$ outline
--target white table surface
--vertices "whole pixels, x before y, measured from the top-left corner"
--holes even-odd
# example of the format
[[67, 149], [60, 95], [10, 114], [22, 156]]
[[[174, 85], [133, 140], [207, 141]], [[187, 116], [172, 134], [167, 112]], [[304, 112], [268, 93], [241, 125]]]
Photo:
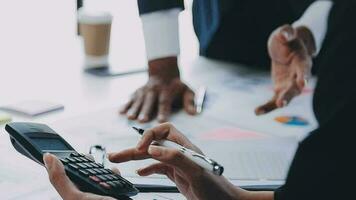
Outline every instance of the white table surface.
[[[8, 1], [0, 0], [0, 24], [1, 28], [0, 35], [0, 105], [5, 105], [25, 100], [42, 100], [60, 103], [66, 106], [64, 110], [32, 118], [16, 115], [12, 115], [14, 121], [31, 121], [54, 124], [79, 116], [97, 112], [112, 108], [114, 113], [118, 107], [123, 104], [133, 91], [146, 82], [148, 76], [144, 73], [122, 77], [106, 78], [96, 77], [83, 72], [83, 52], [81, 39], [76, 36], [75, 1], [33, 0]], [[198, 56], [197, 43], [192, 28], [190, 11], [185, 11], [181, 17], [181, 46], [182, 50], [181, 61], [182, 77], [195, 89], [202, 85], [208, 86], [208, 94], [213, 97], [218, 96], [220, 101], [237, 105], [232, 109], [226, 105], [214, 106], [203, 115], [213, 118], [215, 123], [221, 122], [267, 133], [272, 133], [278, 136], [288, 136], [298, 137], [311, 128], [299, 129], [290, 129], [271, 123], [265, 126], [274, 116], [289, 113], [288, 109], [275, 112], [271, 115], [257, 119], [253, 114], [253, 108], [268, 99], [272, 94], [271, 90], [263, 88], [263, 94], [254, 95], [255, 90], [247, 91], [237, 91], [236, 95], [227, 93], [232, 89], [240, 86], [233, 83], [234, 74], [242, 79], [251, 77], [246, 67], [237, 65], [209, 60]], [[110, 60], [113, 67], [125, 68], [145, 66], [146, 62], [144, 48], [144, 44], [135, 2], [131, 0], [106, 0], [108, 7], [114, 14]], [[45, 171], [30, 160], [25, 159], [12, 149], [4, 129], [0, 125], [0, 154], [7, 154], [6, 162], [11, 162], [10, 166], [17, 166], [20, 174], [32, 173], [39, 174], [37, 182], [41, 182], [44, 186], [49, 185]], [[27, 199], [38, 199], [39, 195], [58, 198], [52, 188], [41, 186], [37, 193], [33, 193]], [[310, 96], [297, 100], [294, 109], [298, 109], [298, 102], [304, 102], [307, 117], [315, 124], [310, 105]], [[5, 188], [0, 188], [0, 194], [5, 193], [18, 192], [18, 188]], [[268, 82], [269, 72], [258, 72], [258, 77], [266, 77], [261, 79]], [[8, 199], [24, 199], [23, 193], [20, 197], [8, 195]], [[28, 187], [19, 178], [19, 188]], [[234, 99], [239, 93], [247, 99]], [[0, 177], [13, 172], [7, 171], [0, 172]], [[222, 77], [226, 77], [226, 82], [221, 83]], [[265, 87], [269, 83], [264, 83], [260, 87]], [[19, 169], [25, 165], [24, 170]]]

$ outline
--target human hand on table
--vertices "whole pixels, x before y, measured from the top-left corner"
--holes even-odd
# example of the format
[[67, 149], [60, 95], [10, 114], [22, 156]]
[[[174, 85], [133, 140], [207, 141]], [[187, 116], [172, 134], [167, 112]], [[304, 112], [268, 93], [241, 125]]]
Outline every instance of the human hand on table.
[[257, 108], [254, 112], [258, 115], [261, 115], [285, 106], [296, 96], [300, 94], [305, 86], [311, 72], [312, 62], [312, 56], [316, 51], [316, 47], [313, 35], [309, 29], [305, 27], [300, 27], [294, 28], [289, 25], [284, 25], [275, 30], [271, 35], [268, 42], [268, 49], [271, 60], [272, 68], [272, 77], [274, 84], [274, 95], [272, 99], [265, 104]]
[[172, 141], [201, 154], [201, 150], [194, 145], [181, 133], [173, 126], [168, 123], [164, 123], [146, 131], [138, 144], [135, 148], [128, 149], [121, 152], [109, 154], [109, 160], [118, 163], [134, 160], [140, 160], [152, 158], [160, 162], [137, 170], [137, 173], [141, 176], [148, 176], [154, 174], [160, 174], [166, 176], [176, 184], [180, 192], [189, 200], [197, 200], [236, 199], [240, 196], [245, 195], [245, 191], [237, 188], [230, 183], [222, 176], [216, 176], [200, 167], [184, 155], [179, 150], [159, 146], [151, 145], [154, 140], [162, 140], [164, 139]]
[[123, 107], [120, 111], [121, 114], [126, 114], [129, 119], [134, 120], [138, 119], [138, 121], [143, 123], [151, 120], [154, 113], [158, 112], [158, 118], [159, 122], [163, 122], [167, 121], [173, 107], [178, 107], [183, 106], [187, 113], [194, 115], [197, 112], [194, 104], [194, 93], [186, 84], [181, 81], [176, 57], [172, 57], [170, 58], [165, 58], [154, 60], [149, 62], [149, 79], [147, 83], [136, 91], [128, 102]]

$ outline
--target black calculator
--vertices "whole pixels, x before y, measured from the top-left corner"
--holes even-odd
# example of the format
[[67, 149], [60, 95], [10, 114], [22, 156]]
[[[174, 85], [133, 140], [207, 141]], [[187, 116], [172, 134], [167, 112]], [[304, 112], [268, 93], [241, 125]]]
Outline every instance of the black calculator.
[[23, 123], [18, 122], [6, 124], [5, 130], [9, 133], [11, 142], [15, 149], [22, 154], [40, 164], [44, 166], [43, 157], [44, 153], [50, 153], [55, 155], [60, 159], [64, 166], [67, 175], [82, 191], [94, 193], [100, 195], [110, 196], [122, 200], [130, 199], [129, 197], [137, 194], [138, 192], [134, 185], [119, 175], [114, 173], [109, 169], [104, 168], [102, 164], [97, 163], [89, 157], [75, 151], [73, 147], [69, 144], [59, 135], [47, 125], [34, 123]]

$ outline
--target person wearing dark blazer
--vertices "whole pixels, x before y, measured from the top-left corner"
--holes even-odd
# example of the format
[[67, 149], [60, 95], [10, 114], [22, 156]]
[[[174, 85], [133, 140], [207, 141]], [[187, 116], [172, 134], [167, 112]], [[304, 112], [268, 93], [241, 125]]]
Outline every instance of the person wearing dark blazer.
[[[298, 37], [307, 42], [311, 54], [319, 51], [324, 36], [316, 31], [301, 27], [311, 23], [312, 19], [307, 17], [301, 18], [307, 8], [312, 4], [314, 0], [274, 0], [270, 1], [260, 0], [193, 0], [193, 22], [196, 35], [199, 40], [200, 54], [209, 58], [241, 63], [245, 65], [258, 67], [267, 69], [270, 64], [266, 43], [272, 31], [282, 24], [291, 24], [298, 30]], [[153, 113], [158, 113], [157, 117], [160, 122], [167, 121], [173, 107], [178, 107], [182, 105], [186, 112], [193, 115], [197, 112], [194, 103], [194, 93], [187, 84], [181, 81], [178, 64], [178, 59], [180, 51], [179, 45], [178, 14], [184, 7], [183, 0], [138, 0], [138, 5], [141, 16], [149, 69], [149, 81], [135, 92], [125, 106], [121, 109], [121, 113], [127, 115], [128, 119], [147, 122], [155, 117]], [[323, 2], [313, 6], [312, 12], [317, 11], [321, 13], [319, 17], [324, 18], [325, 24], [329, 6]], [[291, 88], [292, 92], [288, 92], [287, 97], [279, 97], [284, 102], [289, 102], [292, 97], [298, 94], [305, 81], [303, 80], [309, 75], [305, 74], [301, 81], [300, 88]], [[272, 108], [284, 106], [280, 103]]]
[[[355, 199], [354, 182], [356, 178], [356, 163], [355, 150], [356, 133], [355, 129], [356, 97], [356, 62], [354, 57], [356, 42], [355, 38], [356, 34], [355, 18], [356, 2], [352, 0], [335, 1], [328, 20], [326, 37], [323, 43], [323, 47], [319, 54], [317, 65], [318, 80], [313, 101], [314, 111], [320, 126], [314, 130], [300, 143], [290, 167], [285, 183], [275, 191], [247, 191], [233, 185], [224, 177], [211, 174], [192, 162], [181, 153], [172, 149], [151, 145], [153, 140], [167, 139], [201, 153], [200, 149], [193, 144], [181, 133], [169, 123], [165, 123], [146, 131], [141, 140], [136, 147], [108, 155], [112, 162], [122, 162], [152, 158], [160, 162], [138, 170], [137, 173], [142, 176], [147, 176], [153, 174], [164, 174], [173, 181], [185, 197], [190, 200], [270, 200], [316, 200]], [[278, 63], [271, 66], [273, 70], [280, 71], [280, 67], [291, 67], [283, 64], [283, 59], [279, 60], [281, 54], [273, 52], [276, 47], [283, 48], [282, 52], [290, 55], [299, 54], [293, 59], [309, 60], [304, 58], [307, 49], [298, 38], [294, 29], [287, 26], [281, 26], [270, 36], [268, 48], [272, 62]], [[103, 197], [81, 192], [75, 187], [65, 174], [63, 166], [57, 158], [51, 155], [45, 155], [44, 159], [51, 182], [64, 199], [81, 199], [86, 200], [113, 199], [108, 197]], [[281, 73], [272, 73], [272, 77], [278, 79]], [[284, 30], [288, 32], [286, 38], [279, 30]], [[289, 51], [292, 46], [296, 50], [293, 52]]]

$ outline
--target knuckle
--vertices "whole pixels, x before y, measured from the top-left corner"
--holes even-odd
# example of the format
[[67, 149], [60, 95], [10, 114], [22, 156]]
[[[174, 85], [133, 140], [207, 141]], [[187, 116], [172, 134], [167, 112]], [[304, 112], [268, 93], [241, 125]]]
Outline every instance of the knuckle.
[[168, 157], [171, 159], [173, 159], [177, 161], [181, 161], [183, 159], [183, 155], [180, 151], [176, 150], [171, 150]]
[[55, 185], [57, 183], [61, 180], [62, 176], [61, 178], [62, 174], [60, 173], [58, 173], [55, 171], [49, 174], [49, 176], [50, 182]]
[[166, 122], [166, 126], [170, 128], [173, 128], [174, 127], [172, 123], [170, 122]]
[[175, 127], [174, 126], [171, 122], [166, 122], [162, 124], [162, 126], [168, 128], [166, 129], [170, 130]]

